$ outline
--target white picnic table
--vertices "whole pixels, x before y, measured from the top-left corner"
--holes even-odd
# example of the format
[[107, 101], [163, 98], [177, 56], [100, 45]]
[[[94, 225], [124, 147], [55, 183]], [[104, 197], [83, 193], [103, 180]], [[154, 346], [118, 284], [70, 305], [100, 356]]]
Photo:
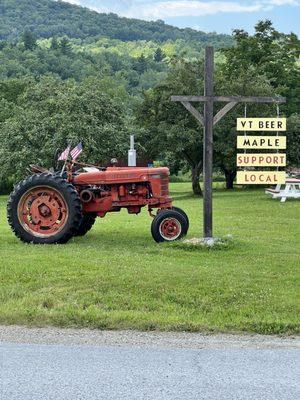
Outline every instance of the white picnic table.
[[281, 202], [285, 202], [287, 198], [300, 198], [300, 179], [296, 178], [287, 178], [285, 184], [277, 184], [277, 186], [273, 189], [266, 189], [265, 193], [271, 195], [273, 199], [274, 198], [281, 198]]

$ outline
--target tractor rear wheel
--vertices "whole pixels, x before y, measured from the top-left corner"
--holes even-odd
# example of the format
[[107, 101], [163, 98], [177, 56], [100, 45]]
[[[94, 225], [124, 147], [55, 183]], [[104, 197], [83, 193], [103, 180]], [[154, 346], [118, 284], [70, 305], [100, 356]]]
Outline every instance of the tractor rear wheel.
[[75, 235], [82, 218], [82, 213], [81, 202], [74, 186], [58, 175], [47, 173], [33, 175], [16, 185], [8, 201], [7, 210], [8, 221], [16, 236], [25, 242], [39, 244], [66, 243], [71, 237]]
[[156, 242], [172, 241], [179, 240], [187, 234], [188, 230], [188, 225], [186, 220], [182, 214], [177, 211], [173, 210], [166, 209], [159, 212], [155, 217], [152, 222], [151, 231], [153, 238]]
[[87, 232], [91, 230], [94, 224], [97, 217], [97, 214], [93, 213], [88, 213], [90, 214], [83, 214], [81, 222], [75, 235], [76, 236], [84, 236]]

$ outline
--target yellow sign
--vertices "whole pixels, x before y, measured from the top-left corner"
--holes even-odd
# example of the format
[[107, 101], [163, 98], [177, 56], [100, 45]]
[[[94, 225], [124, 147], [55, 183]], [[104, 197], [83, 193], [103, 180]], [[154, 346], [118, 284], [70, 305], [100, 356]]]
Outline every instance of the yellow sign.
[[271, 184], [284, 184], [286, 179], [286, 175], [285, 171], [238, 171], [237, 174], [237, 184], [256, 184], [254, 185], [262, 184], [266, 185]]
[[237, 156], [237, 166], [240, 167], [248, 167], [246, 166], [254, 167], [259, 166], [263, 167], [267, 166], [274, 167], [281, 167], [286, 166], [286, 155], [284, 154], [266, 153], [260, 153], [254, 154], [256, 153], [248, 154], [238, 153]]
[[238, 148], [249, 149], [286, 149], [286, 137], [284, 136], [238, 136], [237, 139], [237, 146]]
[[237, 130], [240, 131], [286, 131], [286, 118], [237, 118]]

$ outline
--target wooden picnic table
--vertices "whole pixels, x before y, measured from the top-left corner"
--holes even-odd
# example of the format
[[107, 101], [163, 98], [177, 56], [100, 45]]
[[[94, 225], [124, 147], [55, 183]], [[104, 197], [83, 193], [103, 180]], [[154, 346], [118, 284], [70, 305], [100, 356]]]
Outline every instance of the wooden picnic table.
[[296, 178], [287, 178], [285, 184], [278, 184], [275, 189], [266, 189], [265, 193], [268, 194], [272, 195], [272, 198], [281, 198], [281, 202], [285, 202], [287, 198], [300, 198], [300, 179]]

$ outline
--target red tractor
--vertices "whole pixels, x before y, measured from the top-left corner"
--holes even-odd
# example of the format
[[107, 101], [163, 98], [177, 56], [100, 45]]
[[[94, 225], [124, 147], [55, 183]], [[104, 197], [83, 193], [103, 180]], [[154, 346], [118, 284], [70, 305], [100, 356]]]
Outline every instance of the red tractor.
[[[52, 173], [35, 168], [33, 174], [16, 185], [10, 196], [7, 207], [8, 221], [16, 236], [25, 242], [40, 244], [65, 243], [74, 236], [83, 236], [91, 229], [97, 217], [103, 217], [109, 212], [116, 212], [126, 207], [129, 214], [139, 214], [143, 206], [148, 206], [149, 213], [153, 218], [151, 229], [152, 236], [156, 242], [171, 241], [177, 240], [186, 235], [189, 227], [189, 219], [183, 210], [172, 206], [172, 200], [169, 196], [169, 169], [164, 167], [160, 168], [121, 167], [113, 166], [105, 168], [84, 168], [74, 172], [74, 165], [70, 161], [65, 172], [61, 173]], [[158, 209], [156, 215], [152, 214], [154, 209]]]

